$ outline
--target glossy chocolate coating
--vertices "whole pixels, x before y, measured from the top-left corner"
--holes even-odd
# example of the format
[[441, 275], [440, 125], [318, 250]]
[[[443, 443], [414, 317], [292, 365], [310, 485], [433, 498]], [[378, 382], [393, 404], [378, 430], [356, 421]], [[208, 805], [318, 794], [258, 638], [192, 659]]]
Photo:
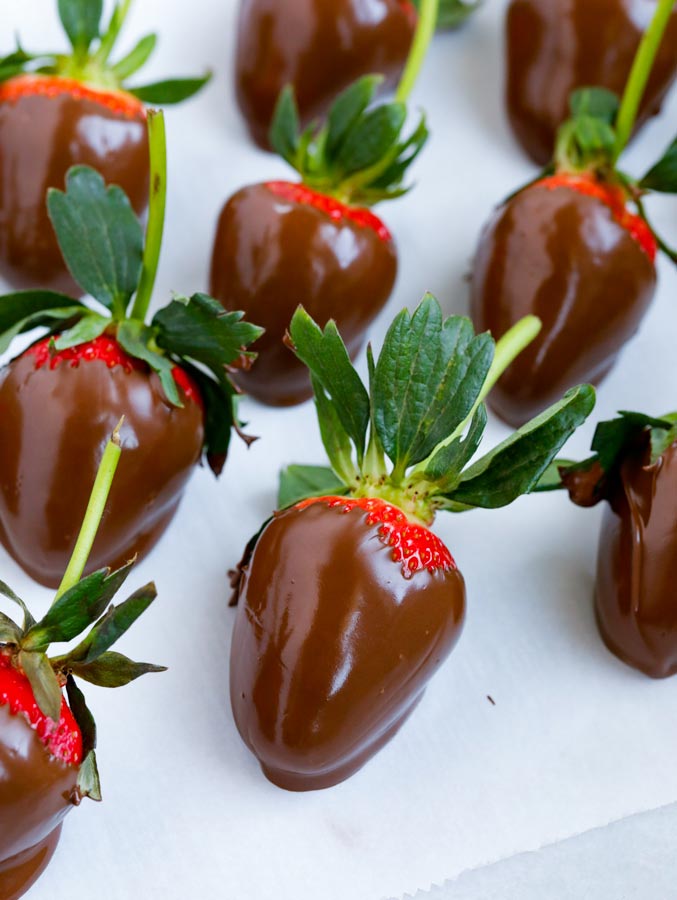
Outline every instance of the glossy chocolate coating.
[[[601, 86], [622, 95], [640, 40], [656, 9], [656, 0], [511, 0], [507, 16], [507, 106], [510, 121], [516, 136], [528, 154], [540, 165], [546, 165], [553, 157], [557, 128], [569, 115], [569, 98], [572, 91], [583, 86]], [[640, 125], [658, 110], [677, 73], [677, 11], [668, 27], [643, 99], [638, 121]]]
[[655, 292], [656, 272], [651, 260], [630, 233], [616, 221], [610, 208], [599, 200], [565, 187], [551, 188], [538, 185], [526, 189], [499, 207], [483, 232], [475, 260], [471, 289], [473, 320], [478, 331], [490, 330], [497, 339], [527, 314], [537, 315], [543, 322], [542, 332], [508, 369], [490, 395], [489, 405], [507, 422], [518, 427], [561, 398], [565, 391], [582, 382], [598, 383], [612, 367], [623, 346], [637, 330]]
[[191, 473], [200, 458], [203, 440], [203, 414], [196, 402], [186, 399], [183, 408], [172, 407], [164, 395], [157, 376], [138, 369], [127, 372], [121, 365], [110, 368], [101, 360], [82, 362], [76, 368], [63, 361], [52, 371], [46, 366], [36, 370], [34, 357], [24, 354], [0, 371], [0, 540], [11, 555], [37, 581], [52, 588], [58, 586], [74, 546], [105, 445], [121, 416], [126, 416], [121, 435], [124, 448], [101, 527], [90, 556], [88, 570], [123, 564], [137, 554], [142, 557], [150, 551], [171, 521]]
[[77, 769], [51, 757], [27, 721], [21, 714], [14, 716], [6, 705], [0, 705], [0, 900], [16, 900], [26, 892], [42, 872], [50, 860], [58, 841], [63, 820], [72, 807], [71, 797], [77, 782]]
[[293, 314], [300, 303], [322, 327], [333, 317], [353, 359], [364, 344], [365, 332], [390, 297], [397, 273], [397, 256], [393, 240], [381, 237], [375, 230], [344, 219], [335, 221], [318, 208], [284, 199], [272, 193], [264, 184], [242, 188], [224, 206], [216, 232], [211, 271], [211, 294], [228, 310], [244, 310], [248, 320], [266, 328], [265, 335], [252, 346], [259, 355], [251, 371], [234, 376], [245, 391], [266, 404], [291, 405], [309, 398], [312, 393], [308, 371], [283, 342]]
[[465, 585], [458, 570], [418, 571], [406, 580], [389, 547], [380, 542], [377, 525], [367, 525], [364, 510], [343, 511], [319, 504], [277, 513], [260, 538], [244, 575], [231, 650], [231, 703], [240, 735], [259, 761], [266, 776], [281, 788], [298, 791], [327, 788], [349, 777], [361, 767], [396, 733], [418, 702], [430, 678], [451, 651], [461, 632], [465, 606]]
[[46, 194], [49, 187], [64, 188], [66, 172], [73, 164], [86, 164], [99, 171], [107, 183], [122, 186], [137, 213], [142, 213], [148, 203], [149, 157], [144, 108], [139, 105], [135, 116], [125, 114], [87, 97], [76, 98], [65, 92], [49, 96], [22, 95], [15, 99], [0, 102], [0, 275], [15, 289], [50, 289], [78, 297], [82, 294], [65, 267], [46, 208]]
[[596, 593], [596, 613], [601, 634], [609, 649], [623, 661], [654, 678], [663, 678], [677, 673], [677, 445], [676, 442], [653, 465], [648, 445], [633, 452], [622, 463], [603, 520], [598, 558]]
[[263, 148], [269, 149], [268, 134], [275, 106], [280, 93], [288, 83], [295, 86], [301, 118], [304, 124], [325, 114], [337, 94], [362, 75], [377, 73], [384, 75], [389, 86], [395, 84], [405, 64], [415, 30], [416, 14], [411, 4], [397, 0], [283, 0], [241, 0], [238, 28], [235, 78], [237, 100], [254, 140]]

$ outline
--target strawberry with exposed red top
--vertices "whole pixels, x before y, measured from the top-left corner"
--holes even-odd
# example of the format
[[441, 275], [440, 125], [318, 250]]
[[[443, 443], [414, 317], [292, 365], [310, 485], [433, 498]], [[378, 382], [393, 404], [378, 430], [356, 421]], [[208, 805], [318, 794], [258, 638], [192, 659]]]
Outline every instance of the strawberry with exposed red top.
[[538, 331], [538, 322], [527, 318], [496, 347], [488, 334], [475, 335], [469, 320], [456, 316], [444, 320], [438, 302], [428, 295], [412, 316], [405, 310], [392, 323], [377, 363], [369, 352], [369, 389], [364, 388], [333, 321], [322, 331], [302, 308], [293, 317], [290, 334], [296, 353], [311, 371], [321, 433], [332, 468], [293, 466], [283, 472], [278, 510], [248, 547], [234, 580], [238, 608], [231, 649], [231, 702], [238, 730], [271, 781], [289, 790], [326, 788], [351, 776], [395, 734], [419, 702], [430, 678], [449, 654], [461, 632], [465, 610], [465, 582], [450, 551], [430, 529], [437, 512], [501, 507], [550, 480], [544, 476], [557, 452], [594, 406], [594, 389], [583, 385], [472, 465], [487, 422], [483, 398], [501, 371]]
[[[109, 688], [122, 686], [146, 673], [163, 671], [162, 667], [136, 662], [110, 649], [154, 600], [156, 593], [153, 583], [142, 588], [120, 605], [110, 603], [129, 575], [132, 563], [115, 572], [104, 568], [82, 579], [82, 571], [102, 514], [120, 454], [119, 436], [116, 430], [106, 448], [92, 492], [90, 504], [72, 558], [50, 610], [37, 623], [21, 599], [0, 581], [0, 598], [18, 603], [23, 613], [22, 627], [0, 612], [0, 808], [3, 812], [0, 833], [0, 898], [15, 900], [25, 893], [46, 868], [56, 848], [65, 816], [86, 797], [102, 799], [95, 756], [96, 727], [75, 678]], [[88, 630], [75, 646], [52, 658], [46, 656], [51, 644], [72, 642]]]
[[67, 169], [76, 164], [90, 165], [102, 174], [106, 182], [121, 185], [137, 213], [142, 213], [148, 202], [149, 173], [145, 102], [161, 105], [180, 102], [199, 91], [208, 78], [175, 79], [129, 88], [126, 82], [149, 60], [158, 39], [154, 33], [143, 37], [130, 52], [116, 62], [110, 60], [132, 0], [120, 0], [106, 26], [102, 26], [102, 0], [58, 0], [59, 16], [73, 48], [70, 54], [28, 54], [21, 47], [0, 61], [0, 275], [16, 288], [45, 288], [72, 293], [81, 289], [67, 272], [48, 219], [45, 200], [48, 187], [63, 188]]
[[0, 370], [0, 541], [21, 566], [39, 582], [55, 586], [70, 554], [87, 501], [85, 485], [96, 470], [107, 436], [121, 415], [125, 416], [122, 436], [128, 448], [110, 499], [109, 510], [93, 551], [91, 565], [118, 564], [150, 550], [172, 520], [192, 473], [204, 454], [215, 474], [221, 473], [233, 428], [238, 431], [236, 390], [228, 377], [231, 366], [248, 364], [252, 357], [245, 349], [262, 331], [242, 321], [240, 312], [226, 314], [216, 301], [202, 294], [175, 299], [146, 323], [162, 238], [166, 183], [163, 117], [152, 112], [149, 117], [154, 185], [146, 242], [128, 199], [119, 187], [106, 188], [100, 175], [87, 167], [76, 167], [68, 172], [66, 193], [51, 190], [47, 206], [72, 277], [101, 304], [96, 310], [70, 297], [46, 291], [25, 291], [0, 298], [0, 349], [5, 350], [16, 335], [40, 327], [48, 333]]
[[425, 0], [415, 44], [395, 102], [372, 105], [380, 77], [365, 75], [336, 99], [323, 125], [312, 125], [302, 132], [293, 89], [288, 86], [281, 94], [270, 134], [273, 147], [301, 174], [301, 184], [277, 181], [247, 186], [232, 196], [224, 206], [216, 230], [212, 261], [210, 291], [228, 310], [240, 309], [265, 328], [265, 335], [257, 344], [257, 364], [236, 379], [249, 394], [270, 405], [292, 405], [311, 397], [312, 391], [307, 371], [284, 347], [285, 334], [296, 306], [300, 303], [323, 325], [332, 316], [339, 325], [351, 356], [355, 357], [363, 345], [365, 332], [391, 295], [397, 272], [397, 249], [388, 227], [370, 208], [378, 202], [399, 197], [406, 192], [403, 182], [408, 169], [427, 141], [428, 132], [423, 118], [409, 136], [403, 135], [407, 114], [406, 102], [434, 31], [436, 0]]
[[538, 413], [565, 390], [580, 381], [600, 382], [614, 365], [626, 342], [636, 333], [652, 301], [657, 281], [655, 260], [660, 248], [677, 261], [677, 256], [660, 241], [645, 217], [644, 198], [651, 191], [677, 192], [677, 142], [670, 147], [663, 158], [638, 182], [618, 169], [618, 159], [628, 141], [660, 38], [672, 12], [671, 0], [661, 0], [646, 42], [642, 45], [622, 103], [610, 92], [595, 88], [584, 88], [572, 95], [572, 118], [560, 128], [553, 167], [500, 205], [482, 233], [476, 255], [471, 288], [474, 325], [499, 337], [525, 314], [534, 314], [544, 322], [540, 336], [503, 376], [489, 402], [504, 420], [517, 426]]

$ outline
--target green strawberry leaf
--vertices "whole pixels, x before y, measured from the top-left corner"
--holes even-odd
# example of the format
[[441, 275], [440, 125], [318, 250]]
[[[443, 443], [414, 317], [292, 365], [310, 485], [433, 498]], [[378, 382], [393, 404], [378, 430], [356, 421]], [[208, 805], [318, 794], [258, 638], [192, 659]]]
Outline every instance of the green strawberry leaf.
[[227, 458], [233, 429], [239, 427], [237, 416], [237, 390], [230, 380], [226, 379], [215, 380], [200, 369], [183, 361], [182, 366], [198, 385], [204, 406], [204, 427], [205, 431], [204, 450], [209, 467], [217, 477], [221, 474]]
[[371, 168], [385, 156], [392, 146], [396, 145], [407, 117], [406, 105], [399, 103], [389, 103], [377, 107], [365, 113], [362, 117], [350, 130], [336, 153], [336, 167], [343, 178]]
[[23, 600], [4, 582], [0, 580], [0, 595], [1, 595], [11, 600], [21, 608], [24, 617], [23, 626], [23, 631], [25, 632], [35, 625], [35, 621]]
[[354, 484], [357, 479], [358, 473], [353, 462], [351, 440], [340, 419], [337, 409], [321, 384], [315, 377], [311, 377], [319, 426], [324, 447], [331, 465], [337, 476], [346, 484]]
[[335, 418], [355, 445], [359, 463], [363, 460], [366, 436], [370, 417], [370, 402], [368, 393], [352, 364], [345, 346], [338, 332], [335, 322], [330, 319], [323, 332], [303, 308], [299, 307], [292, 318], [290, 332], [296, 354], [308, 368], [318, 384], [324, 389], [335, 412]]
[[270, 129], [269, 138], [272, 147], [281, 157], [295, 167], [299, 145], [300, 122], [298, 108], [293, 87], [288, 84], [281, 92], [277, 102]]
[[58, 0], [58, 7], [59, 17], [75, 52], [79, 56], [85, 56], [93, 40], [100, 36], [100, 24], [103, 11], [103, 0]]
[[491, 365], [495, 344], [488, 334], [475, 336], [471, 322], [466, 318], [455, 316], [444, 320], [439, 303], [429, 294], [411, 316], [405, 309], [396, 317], [387, 334], [376, 368], [374, 386], [375, 423], [381, 443], [395, 467], [393, 477], [396, 482], [403, 477], [408, 467], [422, 461], [466, 419], [478, 397]]
[[210, 72], [203, 76], [192, 78], [169, 79], [142, 86], [125, 89], [144, 103], [155, 105], [171, 105], [183, 102], [200, 92], [205, 85], [209, 82], [212, 76]]
[[475, 507], [496, 508], [508, 505], [521, 495], [530, 492], [538, 483], [562, 447], [580, 424], [587, 418], [594, 406], [595, 400], [595, 391], [590, 385], [582, 385], [567, 392], [563, 399], [520, 429], [464, 472], [459, 486], [448, 494], [446, 498], [453, 502]]
[[668, 432], [672, 427], [672, 423], [667, 419], [658, 419], [636, 412], [621, 411], [618, 418], [600, 423], [597, 427], [592, 444], [592, 448], [600, 465], [605, 472], [611, 472], [623, 457], [629, 445], [634, 442], [641, 433], [647, 429], [655, 429]]
[[75, 300], [63, 294], [47, 291], [35, 291], [31, 290], [12, 293], [0, 297], [0, 353], [4, 353], [17, 335], [41, 326], [51, 326], [56, 323], [68, 320], [88, 312], [87, 307]]
[[86, 797], [94, 801], [99, 802], [102, 800], [102, 796], [98, 769], [95, 752], [91, 751], [85, 758], [78, 772], [77, 784], [79, 796], [83, 798]]
[[531, 492], [548, 492], [564, 488], [564, 484], [562, 480], [562, 471], [576, 465], [575, 461], [557, 458], [552, 461]]
[[117, 334], [117, 339], [125, 351], [132, 356], [146, 362], [159, 376], [162, 387], [167, 398], [173, 405], [180, 408], [183, 406], [173, 374], [174, 363], [163, 354], [150, 348], [156, 337], [156, 330], [135, 319], [129, 319], [120, 323]]
[[29, 681], [37, 704], [43, 714], [48, 717], [54, 722], [59, 722], [61, 715], [62, 697], [61, 688], [50, 662], [45, 654], [41, 652], [33, 652], [23, 649], [19, 653], [18, 660], [21, 667]]
[[346, 485], [338, 479], [331, 468], [319, 466], [307, 466], [291, 465], [283, 470], [280, 474], [280, 479], [278, 497], [278, 509], [285, 509], [307, 499], [314, 497], [342, 495], [346, 493]]
[[156, 48], [158, 38], [156, 33], [151, 33], [141, 38], [131, 51], [121, 59], [113, 66], [112, 70], [116, 78], [121, 82], [130, 77], [143, 67], [150, 57]]
[[83, 740], [83, 756], [87, 757], [97, 747], [97, 734], [95, 720], [86, 703], [84, 696], [74, 680], [73, 676], [68, 674], [66, 684], [69, 705], [81, 731]]
[[677, 137], [668, 148], [662, 158], [644, 175], [639, 184], [641, 189], [673, 194], [677, 192]]
[[569, 103], [571, 114], [574, 118], [583, 117], [590, 117], [601, 121], [609, 126], [613, 126], [616, 120], [620, 106], [620, 99], [616, 94], [609, 90], [597, 87], [583, 87], [572, 92], [569, 99]]
[[115, 314], [118, 319], [123, 318], [130, 299], [137, 288], [142, 268], [143, 236], [141, 226], [124, 191], [115, 185], [107, 188], [101, 175], [87, 166], [77, 166], [70, 169], [66, 177], [66, 192], [49, 189], [47, 203], [49, 215], [54, 227], [59, 245], [70, 272], [80, 286]]
[[0, 612], [0, 644], [19, 644], [22, 636], [22, 631], [16, 623], [8, 616]]
[[474, 415], [465, 438], [459, 437], [444, 445], [433, 455], [427, 465], [424, 473], [426, 480], [435, 483], [436, 489], [441, 493], [453, 490], [459, 483], [462, 471], [475, 454], [482, 440], [487, 422], [487, 414], [485, 404], [480, 404]]
[[117, 652], [107, 652], [102, 654], [94, 661], [85, 664], [73, 662], [72, 669], [73, 674], [92, 684], [108, 688], [118, 688], [126, 685], [146, 674], [168, 671], [165, 667], [136, 662]]
[[[333, 161], [347, 136], [356, 126], [362, 116], [373, 100], [377, 90], [384, 80], [382, 75], [366, 75], [355, 82], [340, 94], [332, 105], [328, 113], [327, 124], [326, 152], [328, 159]], [[293, 127], [293, 120], [289, 120], [289, 128]], [[298, 124], [295, 125], [294, 134], [298, 131]]]
[[71, 347], [94, 340], [105, 332], [112, 322], [109, 317], [101, 316], [93, 312], [88, 312], [80, 318], [76, 324], [60, 333], [59, 337], [55, 341], [55, 347], [57, 351], [62, 351]]

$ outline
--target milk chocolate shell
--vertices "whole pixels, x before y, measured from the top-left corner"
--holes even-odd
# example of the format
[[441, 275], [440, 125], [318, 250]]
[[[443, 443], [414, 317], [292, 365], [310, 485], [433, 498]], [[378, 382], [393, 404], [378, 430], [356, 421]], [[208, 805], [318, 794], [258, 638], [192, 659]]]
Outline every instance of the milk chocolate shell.
[[82, 292], [68, 273], [47, 214], [46, 197], [48, 187], [63, 189], [67, 170], [74, 164], [87, 164], [98, 170], [107, 183], [121, 185], [138, 214], [144, 210], [148, 201], [149, 167], [145, 108], [141, 102], [122, 92], [102, 92], [68, 79], [27, 75], [0, 84], [0, 274], [11, 287], [49, 289], [79, 296]]
[[74, 361], [29, 351], [0, 370], [0, 540], [6, 549], [35, 580], [53, 588], [59, 584], [74, 545], [106, 442], [122, 415], [126, 419], [121, 433], [124, 451], [102, 528], [95, 542], [88, 569], [121, 565], [136, 555], [146, 555], [166, 529], [176, 511], [186, 485], [201, 454], [204, 436], [203, 413], [197, 400], [185, 398], [181, 409], [169, 403], [157, 377], [138, 361], [119, 356], [121, 362], [110, 365], [101, 359]]
[[210, 291], [229, 310], [244, 310], [248, 319], [266, 328], [264, 336], [252, 346], [259, 356], [251, 370], [233, 376], [245, 391], [265, 403], [282, 406], [298, 403], [312, 396], [309, 373], [283, 342], [295, 309], [301, 304], [323, 325], [332, 317], [336, 320], [352, 357], [356, 356], [364, 342], [366, 329], [387, 302], [397, 275], [397, 257], [394, 242], [380, 220], [366, 210], [347, 208], [302, 186], [274, 183], [249, 186], [237, 192], [226, 204], [219, 219], [213, 250]]
[[[622, 95], [640, 40], [656, 8], [655, 0], [512, 0], [508, 9], [506, 30], [507, 48], [507, 82], [506, 95], [509, 118], [516, 137], [533, 160], [542, 166], [552, 159], [557, 129], [569, 115], [569, 95], [577, 88], [587, 86], [604, 87]], [[677, 11], [675, 11], [662, 43], [640, 110], [639, 126], [658, 110], [677, 73]]]
[[489, 397], [490, 406], [511, 425], [521, 425], [557, 399], [563, 392], [582, 381], [599, 383], [614, 364], [625, 343], [636, 333], [655, 293], [656, 269], [647, 251], [619, 219], [618, 211], [577, 189], [552, 182], [541, 182], [518, 193], [498, 208], [482, 234], [476, 256], [471, 287], [472, 316], [477, 330], [489, 330], [497, 340], [526, 314], [537, 315], [544, 323], [541, 333], [507, 370]]
[[287, 84], [295, 85], [303, 124], [323, 115], [336, 95], [362, 74], [381, 73], [391, 85], [397, 81], [406, 60], [415, 30], [417, 14], [413, 5], [405, 0], [284, 0], [241, 0], [237, 35], [236, 80], [237, 100], [254, 140], [263, 148], [269, 149], [268, 133], [278, 95]]
[[601, 634], [609, 649], [625, 662], [654, 678], [663, 678], [677, 673], [677, 484], [677, 442], [672, 444], [654, 463], [651, 459], [651, 450], [647, 442], [629, 454], [622, 463], [609, 495], [609, 504], [604, 514], [598, 558], [595, 608]]
[[345, 510], [322, 503], [278, 513], [261, 535], [243, 580], [231, 652], [231, 703], [240, 735], [259, 761], [267, 777], [280, 787], [295, 791], [322, 789], [343, 781], [363, 766], [400, 728], [420, 700], [430, 678], [451, 651], [461, 632], [465, 606], [465, 582], [457, 569], [415, 572], [409, 579], [402, 576], [402, 564], [394, 561], [392, 549], [379, 539], [379, 525], [366, 526], [364, 509]]

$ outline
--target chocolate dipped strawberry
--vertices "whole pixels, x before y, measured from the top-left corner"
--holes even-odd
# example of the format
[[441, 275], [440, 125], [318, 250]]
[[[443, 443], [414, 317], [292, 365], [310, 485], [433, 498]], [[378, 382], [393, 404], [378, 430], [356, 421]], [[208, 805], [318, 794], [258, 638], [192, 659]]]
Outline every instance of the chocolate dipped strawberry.
[[397, 251], [388, 227], [371, 209], [374, 204], [401, 196], [407, 190], [403, 185], [405, 174], [427, 141], [428, 133], [424, 117], [409, 135], [403, 134], [407, 117], [406, 99], [412, 88], [434, 30], [435, 0], [426, 0], [415, 45], [395, 102], [372, 105], [380, 77], [365, 75], [336, 99], [324, 124], [300, 131], [298, 110], [292, 87], [285, 88], [279, 100], [270, 139], [280, 155], [301, 175], [302, 183], [274, 181], [247, 186], [232, 196], [224, 206], [217, 226], [212, 257], [210, 292], [229, 310], [241, 309], [266, 330], [257, 346], [257, 364], [248, 371], [237, 375], [238, 384], [263, 403], [282, 406], [300, 403], [313, 395], [307, 370], [284, 346], [286, 330], [296, 307], [301, 304], [323, 325], [331, 318], [337, 320], [352, 359], [362, 349], [366, 330], [390, 297], [397, 275]]
[[[129, 575], [132, 563], [114, 572], [104, 568], [82, 579], [82, 567], [101, 516], [120, 453], [119, 439], [116, 433], [106, 448], [92, 494], [92, 500], [75, 551], [51, 609], [37, 622], [21, 599], [0, 581], [0, 597], [18, 603], [23, 613], [22, 626], [0, 612], [0, 870], [0, 900], [18, 900], [32, 885], [48, 865], [58, 843], [65, 816], [86, 797], [102, 799], [95, 754], [96, 726], [75, 678], [109, 688], [122, 686], [147, 673], [163, 671], [161, 667], [134, 661], [110, 649], [156, 598], [155, 585], [146, 585], [117, 607], [111, 602]], [[88, 630], [75, 646], [52, 658], [47, 656], [51, 644], [71, 643]]]
[[[273, 0], [241, 0], [238, 19], [235, 76], [237, 101], [255, 142], [265, 149], [270, 149], [269, 132], [278, 98], [284, 86], [291, 84], [295, 89], [303, 126], [327, 113], [335, 97], [359, 77], [375, 72], [384, 74], [384, 87], [394, 87], [403, 71], [416, 29], [421, 0], [295, 0], [280, 3]], [[458, 0], [439, 0], [438, 27], [451, 28], [460, 25], [478, 4]]]
[[544, 322], [540, 335], [505, 373], [489, 401], [493, 409], [510, 424], [519, 425], [545, 408], [563, 391], [582, 380], [598, 384], [612, 368], [627, 341], [637, 332], [654, 296], [657, 279], [655, 261], [658, 248], [677, 258], [658, 238], [646, 218], [644, 200], [651, 191], [677, 192], [677, 144], [639, 181], [618, 169], [618, 159], [627, 143], [655, 52], [673, 4], [662, 0], [649, 33], [652, 42], [644, 44], [621, 105], [613, 94], [601, 89], [583, 89], [572, 96], [572, 117], [560, 130], [553, 168], [500, 205], [482, 232], [476, 254], [471, 282], [471, 312], [476, 327], [499, 337], [524, 315], [533, 313]]
[[16, 335], [40, 327], [47, 333], [0, 371], [0, 541], [20, 565], [40, 583], [55, 586], [71, 551], [88, 498], [81, 484], [91, 481], [112, 426], [124, 415], [123, 438], [128, 448], [110, 499], [108, 513], [92, 553], [91, 566], [118, 565], [135, 555], [147, 554], [173, 518], [194, 468], [204, 455], [215, 474], [219, 474], [226, 459], [232, 428], [240, 431], [236, 413], [236, 390], [229, 378], [228, 367], [248, 363], [252, 356], [244, 350], [262, 331], [244, 322], [240, 313], [225, 313], [216, 301], [202, 294], [176, 298], [145, 324], [160, 252], [166, 191], [164, 128], [161, 114], [149, 114], [154, 186], [146, 242], [128, 199], [119, 187], [106, 187], [100, 175], [87, 167], [76, 167], [68, 172], [66, 193], [52, 190], [47, 205], [73, 279], [100, 304], [96, 309], [64, 295], [41, 291], [20, 292], [0, 298], [0, 348], [5, 349]]
[[302, 308], [294, 315], [290, 332], [295, 351], [311, 370], [321, 433], [332, 468], [294, 466], [283, 472], [278, 511], [249, 546], [234, 581], [239, 602], [231, 649], [231, 703], [239, 732], [271, 781], [285, 789], [302, 791], [329, 787], [351, 776], [394, 736], [422, 698], [427, 683], [448, 656], [461, 633], [465, 611], [465, 582], [450, 550], [430, 529], [437, 511], [502, 507], [534, 488], [559, 449], [594, 406], [594, 390], [588, 386], [578, 387], [542, 416], [472, 464], [487, 421], [482, 400], [501, 368], [534, 336], [538, 324], [526, 319], [497, 348], [488, 334], [475, 335], [469, 320], [456, 316], [444, 320], [438, 302], [428, 295], [412, 316], [405, 309], [392, 323], [377, 363], [369, 353], [370, 389], [361, 383], [333, 321], [322, 331]]
[[141, 69], [154, 50], [158, 37], [153, 33], [142, 38], [130, 52], [116, 62], [110, 59], [131, 4], [129, 0], [117, 3], [107, 24], [102, 26], [102, 0], [60, 0], [58, 8], [61, 21], [72, 46], [70, 54], [27, 54], [21, 47], [0, 61], [0, 275], [14, 288], [46, 288], [57, 291], [74, 292], [80, 290], [66, 269], [46, 213], [45, 198], [48, 187], [63, 188], [66, 173], [71, 166], [85, 163], [100, 172], [107, 183], [119, 184], [127, 194], [136, 212], [141, 214], [148, 203], [149, 175], [145, 102], [163, 105], [182, 101], [199, 91], [208, 78], [175, 79], [136, 87], [126, 88], [127, 81]]
[[[535, 162], [544, 166], [550, 161], [557, 131], [569, 114], [569, 97], [576, 89], [597, 85], [618, 94], [623, 91], [642, 37], [656, 8], [656, 0], [510, 0], [506, 24], [506, 101], [511, 126], [521, 145]], [[677, 10], [673, 12], [642, 102], [637, 122], [638, 127], [659, 111], [663, 100], [677, 74]]]
[[677, 413], [657, 419], [638, 413], [623, 412], [617, 419], [599, 424], [593, 443], [594, 456], [584, 462], [561, 470], [561, 477], [574, 503], [587, 507], [606, 501], [598, 552], [595, 603], [596, 618], [602, 638], [609, 649], [624, 662], [654, 678], [664, 678], [677, 673], [677, 597], [675, 591], [677, 580]]

